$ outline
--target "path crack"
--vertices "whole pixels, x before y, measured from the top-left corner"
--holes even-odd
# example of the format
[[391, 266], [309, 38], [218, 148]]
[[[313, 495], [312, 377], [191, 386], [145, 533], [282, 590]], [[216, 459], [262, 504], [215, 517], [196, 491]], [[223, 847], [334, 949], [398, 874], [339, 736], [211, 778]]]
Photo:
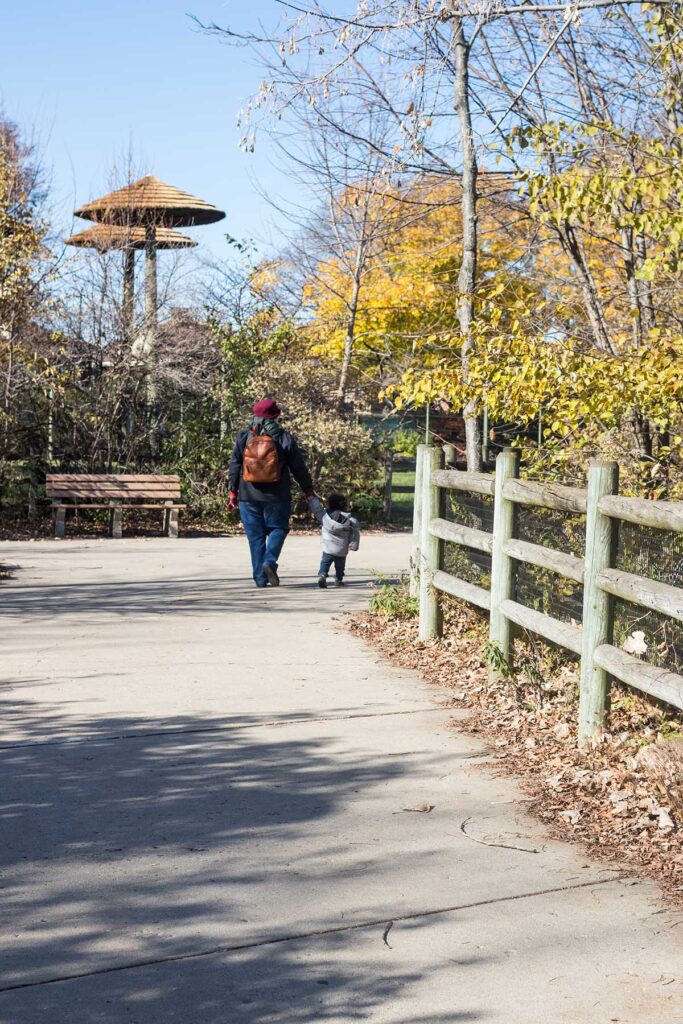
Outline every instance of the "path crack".
[[310, 939], [353, 932], [384, 926], [383, 939], [387, 945], [386, 937], [395, 923], [418, 920], [496, 904], [510, 902], [613, 883], [620, 880], [621, 874], [607, 878], [595, 879], [584, 882], [489, 899], [392, 916], [391, 921], [384, 917], [343, 925], [335, 926], [228, 945], [220, 945], [198, 951], [138, 960], [116, 965], [18, 983], [0, 987], [0, 993], [43, 986], [164, 964], [238, 952]]
[[447, 713], [447, 709], [440, 707], [426, 707], [405, 710], [378, 712], [366, 712], [317, 717], [297, 718], [259, 722], [240, 723], [181, 729], [164, 729], [141, 732], [134, 732], [99, 736], [95, 734], [90, 734], [45, 741], [28, 741], [5, 744], [0, 744], [0, 750], [19, 749], [34, 747], [69, 746], [123, 740], [127, 741], [162, 736], [175, 736], [192, 735], [258, 728], [274, 728], [300, 724], [316, 724], [328, 722], [388, 717], [439, 712]]

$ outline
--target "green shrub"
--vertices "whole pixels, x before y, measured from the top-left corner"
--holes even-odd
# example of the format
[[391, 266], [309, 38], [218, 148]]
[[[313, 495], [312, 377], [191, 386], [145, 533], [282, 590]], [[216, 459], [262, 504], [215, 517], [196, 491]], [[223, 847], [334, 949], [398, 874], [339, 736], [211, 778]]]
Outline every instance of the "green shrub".
[[393, 436], [393, 451], [397, 456], [409, 459], [415, 459], [417, 452], [417, 447], [423, 440], [423, 434], [415, 429], [407, 428], [402, 428]]
[[370, 602], [370, 609], [373, 614], [395, 619], [408, 619], [416, 617], [419, 612], [419, 599], [410, 595], [407, 578], [403, 577], [398, 584], [387, 582], [382, 583], [375, 591]]
[[382, 518], [384, 511], [384, 498], [378, 494], [365, 491], [351, 495], [351, 509], [354, 515], [362, 521], [373, 521]]

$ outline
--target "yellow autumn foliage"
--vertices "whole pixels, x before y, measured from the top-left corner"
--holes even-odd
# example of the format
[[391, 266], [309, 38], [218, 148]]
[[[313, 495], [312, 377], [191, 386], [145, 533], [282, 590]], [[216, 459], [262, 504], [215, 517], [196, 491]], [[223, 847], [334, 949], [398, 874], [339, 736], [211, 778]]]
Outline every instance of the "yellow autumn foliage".
[[[457, 283], [462, 241], [459, 183], [437, 179], [414, 184], [402, 193], [380, 198], [391, 210], [366, 260], [355, 323], [354, 368], [361, 381], [382, 384], [399, 369], [451, 348], [458, 300]], [[482, 198], [480, 202], [480, 275], [484, 284], [481, 291], [491, 299], [483, 313], [498, 329], [513, 328], [521, 308], [534, 309], [536, 330], [552, 329], [568, 314], [571, 297], [560, 294], [550, 301], [543, 296], [544, 257], [529, 240], [529, 228], [513, 186], [504, 175], [482, 175]], [[340, 361], [345, 343], [352, 283], [348, 259], [331, 259], [319, 265], [315, 278], [306, 285], [305, 298], [312, 317], [306, 334], [312, 354], [332, 362]], [[572, 306], [574, 315], [582, 313]]]

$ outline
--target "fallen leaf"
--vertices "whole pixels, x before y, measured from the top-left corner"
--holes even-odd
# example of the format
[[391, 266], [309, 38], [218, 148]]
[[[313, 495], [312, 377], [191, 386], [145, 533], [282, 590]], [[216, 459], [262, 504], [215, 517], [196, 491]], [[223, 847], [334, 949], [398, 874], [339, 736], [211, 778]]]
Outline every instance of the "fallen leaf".
[[644, 639], [645, 635], [644, 631], [636, 630], [629, 636], [625, 640], [622, 645], [622, 649], [627, 653], [632, 655], [639, 656], [647, 652], [648, 647]]
[[669, 811], [665, 808], [660, 808], [658, 818], [658, 827], [661, 829], [667, 829], [672, 830], [676, 827], [671, 817]]

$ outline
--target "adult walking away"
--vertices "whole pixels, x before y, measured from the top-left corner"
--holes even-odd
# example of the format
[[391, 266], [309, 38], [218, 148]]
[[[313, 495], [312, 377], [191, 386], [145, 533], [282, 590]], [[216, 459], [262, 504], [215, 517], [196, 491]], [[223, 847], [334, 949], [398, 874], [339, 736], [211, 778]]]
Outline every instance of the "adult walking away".
[[254, 404], [250, 426], [238, 434], [233, 451], [228, 473], [230, 492], [228, 510], [239, 509], [242, 522], [250, 547], [254, 581], [259, 588], [279, 585], [278, 560], [289, 529], [291, 510], [291, 476], [295, 478], [307, 498], [314, 496], [313, 482], [295, 437], [281, 427], [278, 421], [281, 411], [275, 400], [268, 398]]

